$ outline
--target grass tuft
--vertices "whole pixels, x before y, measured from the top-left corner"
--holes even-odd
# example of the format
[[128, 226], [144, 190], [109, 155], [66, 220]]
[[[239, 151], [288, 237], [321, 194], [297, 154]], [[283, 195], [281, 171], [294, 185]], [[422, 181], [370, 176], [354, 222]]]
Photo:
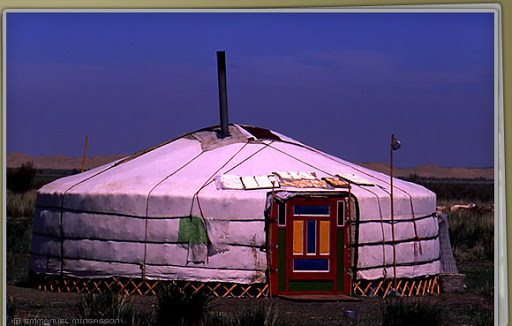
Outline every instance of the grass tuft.
[[238, 313], [237, 320], [237, 325], [242, 326], [276, 326], [281, 324], [279, 318], [279, 312], [273, 303], [267, 305], [261, 304], [257, 304], [251, 305], [242, 310]]
[[380, 309], [382, 317], [382, 326], [408, 326], [412, 325], [417, 326], [434, 326], [441, 325], [443, 312], [441, 308], [427, 301], [411, 300], [406, 300], [402, 298], [394, 299], [386, 300], [384, 304], [381, 304]]
[[86, 325], [92, 322], [97, 323], [101, 321], [106, 321], [113, 322], [117, 325], [130, 326], [149, 326], [151, 323], [151, 318], [134, 310], [131, 301], [127, 301], [127, 297], [115, 294], [110, 291], [102, 294], [94, 294], [90, 293], [82, 296], [81, 300], [77, 305], [77, 318], [83, 320], [81, 324]]
[[205, 319], [203, 326], [277, 326], [284, 325], [280, 319], [279, 311], [273, 303], [268, 304], [260, 303], [252, 303], [228, 315], [219, 313], [218, 311], [211, 311]]
[[36, 190], [32, 190], [24, 193], [17, 193], [7, 190], [7, 204], [6, 235], [7, 253], [6, 257], [7, 267], [7, 281], [11, 284], [28, 280], [28, 264], [31, 248], [33, 219], [36, 199]]
[[239, 326], [239, 324], [236, 320], [231, 317], [219, 312], [220, 311], [211, 311], [206, 317], [204, 321], [202, 326]]
[[29, 191], [18, 193], [7, 189], [6, 204], [6, 215], [11, 218], [30, 218], [34, 217], [37, 192], [38, 191], [34, 189]]
[[37, 170], [34, 166], [33, 162], [24, 162], [21, 167], [15, 168], [11, 168], [7, 169], [7, 188], [15, 192], [25, 192], [33, 188], [34, 184], [34, 180]]
[[13, 297], [9, 297], [7, 301], [6, 310], [6, 321], [8, 326], [14, 325], [14, 319], [16, 315], [17, 311], [18, 305], [16, 301]]
[[484, 326], [493, 325], [494, 323], [494, 311], [492, 310], [486, 309], [476, 305], [467, 305], [465, 308], [465, 312], [475, 324], [475, 326]]
[[158, 311], [157, 314], [157, 325], [174, 325], [179, 326], [198, 325], [207, 315], [211, 311], [213, 300], [209, 293], [205, 290], [201, 289], [196, 292], [193, 288], [189, 287], [185, 289], [180, 289], [176, 284], [160, 285], [157, 290]]
[[492, 298], [494, 297], [494, 270], [480, 270], [470, 269], [462, 271], [466, 276], [466, 283], [469, 289], [473, 290], [476, 293], [480, 295], [485, 296]]
[[456, 258], [461, 259], [481, 259], [494, 260], [494, 217], [493, 213], [483, 214], [479, 214], [469, 211], [457, 211], [448, 213], [449, 223], [450, 241]]

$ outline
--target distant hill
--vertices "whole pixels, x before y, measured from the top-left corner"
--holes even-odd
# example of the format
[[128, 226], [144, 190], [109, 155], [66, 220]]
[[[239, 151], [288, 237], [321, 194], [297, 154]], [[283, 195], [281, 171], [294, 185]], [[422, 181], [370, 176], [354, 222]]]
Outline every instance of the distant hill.
[[[432, 164], [422, 165], [409, 168], [394, 168], [394, 176], [401, 177], [407, 177], [414, 174], [427, 178], [445, 178], [468, 179], [485, 178], [483, 179], [494, 180], [494, 168], [471, 168], [449, 167], [439, 167]], [[367, 168], [390, 175], [390, 164], [383, 162], [379, 162], [377, 163], [358, 163], [358, 164]]]
[[[49, 169], [62, 170], [67, 169], [71, 170], [76, 169], [80, 170], [82, 166], [82, 157], [70, 157], [62, 155], [32, 157], [23, 153], [7, 153], [7, 167], [18, 167], [27, 162], [33, 162], [35, 168], [40, 169]], [[108, 163], [125, 157], [128, 155], [122, 154], [117, 154], [115, 155], [86, 157], [84, 170], [91, 169]]]
[[[398, 177], [407, 177], [413, 174], [427, 178], [446, 178], [469, 179], [482, 178], [492, 180], [494, 179], [494, 168], [470, 168], [448, 167], [440, 167], [431, 164], [429, 165], [424, 165], [408, 168], [394, 168], [394, 175]], [[18, 167], [27, 162], [33, 162], [36, 169], [49, 169], [62, 170], [67, 169], [71, 170], [76, 169], [81, 169], [82, 161], [82, 157], [69, 157], [62, 155], [32, 157], [23, 153], [9, 153], [7, 156], [7, 167]], [[85, 165], [85, 169], [91, 169], [128, 156], [124, 154], [117, 154], [115, 155], [86, 157]], [[388, 163], [383, 162], [359, 163], [358, 164], [367, 168], [387, 174], [389, 174], [390, 167]]]

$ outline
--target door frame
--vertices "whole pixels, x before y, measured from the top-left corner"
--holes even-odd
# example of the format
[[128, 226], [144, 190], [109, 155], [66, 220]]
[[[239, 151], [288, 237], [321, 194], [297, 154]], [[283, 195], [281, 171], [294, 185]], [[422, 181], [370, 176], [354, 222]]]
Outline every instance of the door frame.
[[[270, 217], [271, 222], [270, 239], [270, 290], [273, 295], [286, 294], [349, 294], [348, 238], [348, 230], [346, 221], [348, 200], [348, 192], [324, 195], [306, 195], [299, 194], [287, 200], [283, 203], [274, 203]], [[329, 220], [329, 272], [301, 272], [293, 271], [293, 241], [292, 236], [293, 220]], [[330, 207], [329, 216], [309, 215], [293, 215], [293, 208], [296, 204], [323, 205]], [[343, 224], [339, 225], [338, 208], [341, 212]], [[289, 287], [292, 280], [293, 287]], [[315, 232], [319, 232], [319, 226]]]

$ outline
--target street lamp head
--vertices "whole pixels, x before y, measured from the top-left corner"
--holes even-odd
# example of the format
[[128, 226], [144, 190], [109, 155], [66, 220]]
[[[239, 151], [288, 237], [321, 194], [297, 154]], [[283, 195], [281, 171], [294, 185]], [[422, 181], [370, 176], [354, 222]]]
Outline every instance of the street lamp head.
[[392, 149], [394, 150], [398, 150], [401, 146], [401, 144], [399, 140], [395, 139], [393, 139], [392, 144]]

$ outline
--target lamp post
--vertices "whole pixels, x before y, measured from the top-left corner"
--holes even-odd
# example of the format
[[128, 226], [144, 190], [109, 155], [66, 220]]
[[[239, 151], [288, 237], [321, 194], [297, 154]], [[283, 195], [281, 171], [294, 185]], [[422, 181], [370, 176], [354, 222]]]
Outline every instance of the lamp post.
[[394, 290], [396, 291], [397, 282], [396, 271], [396, 245], [395, 241], [394, 222], [394, 209], [393, 186], [393, 152], [401, 147], [400, 141], [395, 138], [394, 134], [392, 134], [390, 154], [390, 182], [391, 192], [390, 196], [391, 202], [391, 220], [392, 232], [393, 254], [393, 260], [394, 282]]
[[85, 146], [83, 159], [82, 164], [81, 172], [85, 171], [84, 170], [84, 166], [86, 157], [87, 150], [88, 134], [86, 134]]

